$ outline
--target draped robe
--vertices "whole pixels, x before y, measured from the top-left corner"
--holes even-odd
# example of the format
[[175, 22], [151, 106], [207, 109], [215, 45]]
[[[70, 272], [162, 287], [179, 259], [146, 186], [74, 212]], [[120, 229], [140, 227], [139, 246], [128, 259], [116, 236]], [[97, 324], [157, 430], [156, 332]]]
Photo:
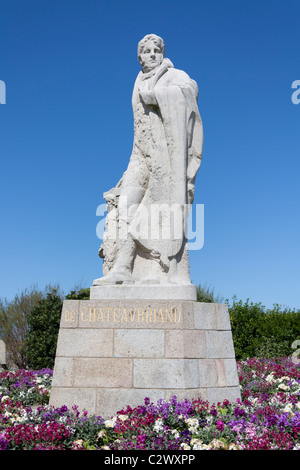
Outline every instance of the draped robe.
[[[140, 248], [160, 261], [162, 267], [168, 271], [171, 257], [175, 257], [181, 252], [186, 241], [186, 222], [187, 212], [183, 209], [191, 206], [194, 198], [195, 180], [202, 158], [203, 136], [202, 123], [197, 104], [198, 96], [198, 88], [196, 83], [184, 72], [175, 68], [169, 59], [164, 59], [161, 65], [149, 73], [139, 72], [133, 90], [132, 101], [134, 120], [134, 139], [132, 152], [127, 169], [115, 189], [119, 196], [132, 193], [137, 195], [138, 204], [134, 204], [126, 221], [129, 234]], [[151, 220], [151, 208], [154, 204], [161, 208], [162, 218], [160, 224], [173, 215], [169, 213], [175, 205], [182, 208], [181, 217], [176, 216], [176, 227], [171, 229], [169, 238], [160, 233], [159, 237], [153, 237], [154, 229], [153, 224], [158, 222]], [[145, 104], [142, 96], [145, 91], [152, 93], [154, 104]]]

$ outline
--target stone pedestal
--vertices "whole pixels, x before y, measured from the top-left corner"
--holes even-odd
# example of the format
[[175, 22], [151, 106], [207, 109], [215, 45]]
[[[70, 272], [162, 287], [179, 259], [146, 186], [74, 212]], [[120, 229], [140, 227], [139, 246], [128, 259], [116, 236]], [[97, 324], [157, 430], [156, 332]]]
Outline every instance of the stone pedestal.
[[157, 299], [153, 300], [133, 299], [92, 299], [83, 301], [73, 300], [64, 300], [57, 348], [50, 402], [52, 406], [77, 405], [80, 410], [86, 409], [89, 413], [109, 417], [128, 405], [135, 406], [144, 403], [144, 398], [148, 397], [154, 402], [161, 398], [168, 399], [175, 395], [180, 399], [198, 397], [213, 403], [227, 399], [234, 401], [240, 397], [240, 392], [229, 315], [227, 306], [222, 304], [200, 303], [192, 300], [179, 300]]
[[0, 368], [6, 368], [6, 346], [4, 342], [5, 341], [0, 340]]
[[191, 284], [140, 284], [136, 283], [133, 285], [128, 284], [120, 285], [108, 285], [94, 286], [90, 287], [90, 299], [103, 299], [117, 301], [120, 299], [127, 300], [142, 300], [146, 299], [159, 300], [170, 300], [174, 301], [179, 300], [191, 300], [196, 301], [197, 297], [197, 289], [195, 285]]

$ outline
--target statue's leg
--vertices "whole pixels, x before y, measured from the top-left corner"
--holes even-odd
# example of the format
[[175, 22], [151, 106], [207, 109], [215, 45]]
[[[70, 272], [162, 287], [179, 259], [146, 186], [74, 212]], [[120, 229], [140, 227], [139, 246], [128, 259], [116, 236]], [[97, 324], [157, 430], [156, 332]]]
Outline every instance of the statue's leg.
[[118, 213], [119, 211], [117, 252], [115, 261], [113, 266], [109, 273], [103, 277], [94, 281], [94, 285], [110, 284], [134, 283], [132, 276], [133, 262], [136, 250], [136, 243], [128, 232], [128, 229], [135, 215], [135, 210], [139, 205], [143, 197], [145, 191], [144, 188], [136, 187], [126, 187], [122, 189], [122, 193], [119, 200]]
[[133, 152], [127, 169], [122, 178], [120, 189], [121, 190], [118, 202], [118, 231], [117, 250], [113, 266], [107, 275], [94, 281], [93, 285], [100, 285], [106, 283], [113, 284], [126, 283], [130, 283], [134, 282], [132, 278], [133, 262], [136, 251], [136, 243], [129, 233], [129, 227], [135, 216], [136, 210], [143, 198], [148, 185], [149, 177], [149, 171], [144, 159], [137, 153]]
[[170, 263], [168, 275], [168, 282], [178, 284], [191, 284], [189, 270], [189, 257], [188, 252], [187, 241], [185, 240], [179, 253], [175, 256], [170, 259]]

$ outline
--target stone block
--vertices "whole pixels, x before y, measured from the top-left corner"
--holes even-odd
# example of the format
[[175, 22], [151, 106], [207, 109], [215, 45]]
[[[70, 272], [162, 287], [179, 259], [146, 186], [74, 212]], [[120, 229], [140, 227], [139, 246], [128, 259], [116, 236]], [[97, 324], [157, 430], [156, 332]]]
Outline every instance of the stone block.
[[196, 301], [197, 297], [197, 289], [195, 285], [191, 284], [184, 285], [176, 284], [178, 285], [170, 284], [159, 284], [125, 285], [105, 285], [99, 286], [90, 286], [90, 299], [106, 299], [115, 300], [117, 299], [134, 300], [138, 299], [143, 300], [147, 299], [168, 300], [181, 300]]
[[226, 382], [227, 387], [235, 386], [239, 386], [239, 381], [236, 363], [236, 359], [224, 359], [225, 370]]
[[72, 407], [77, 405], [80, 412], [81, 411], [85, 410], [90, 414], [95, 414], [96, 410], [96, 389], [88, 388], [78, 388], [74, 387], [70, 388], [59, 387], [55, 387], [51, 390], [50, 403], [49, 401], [50, 406], [59, 407], [64, 405], [71, 409]]
[[194, 359], [158, 359], [154, 360], [150, 359], [134, 359], [134, 374], [133, 385], [137, 388], [159, 388], [163, 389], [168, 388], [199, 388], [199, 378], [198, 361]]
[[132, 373], [133, 365], [131, 359], [123, 358], [74, 358], [74, 386], [82, 388], [85, 387], [107, 388], [105, 387], [120, 388], [128, 388], [132, 387]]
[[228, 306], [225, 304], [219, 304], [217, 303], [213, 305], [215, 306], [216, 318], [217, 329], [220, 330], [231, 330], [231, 326], [229, 313]]
[[64, 328], [59, 331], [56, 356], [75, 357], [113, 357], [113, 330], [87, 329], [68, 329]]
[[199, 359], [199, 368], [200, 384], [201, 388], [216, 387], [222, 387], [226, 386], [225, 366], [223, 359]]
[[155, 358], [164, 357], [164, 330], [130, 329], [114, 330], [114, 357], [126, 357]]
[[61, 317], [60, 328], [77, 328], [78, 326], [79, 314], [79, 308], [80, 304], [78, 300], [64, 300], [63, 302], [62, 313]]
[[222, 403], [225, 399], [228, 400], [233, 403], [237, 401], [235, 400], [240, 397], [240, 388], [238, 387], [217, 387], [213, 388], [208, 388], [207, 390], [207, 394], [208, 400], [211, 405], [213, 404], [217, 404], [218, 402]]
[[221, 331], [216, 330], [212, 331], [206, 331], [207, 351], [207, 358], [234, 358], [235, 356], [232, 337], [231, 331]]
[[[52, 387], [58, 386], [61, 387], [73, 387], [73, 367], [74, 361], [73, 357], [56, 357], [55, 362], [53, 373], [52, 383]], [[51, 392], [52, 395], [52, 389]]]
[[160, 399], [164, 399], [165, 395], [163, 390], [150, 389], [132, 389], [134, 388], [127, 389], [112, 388], [108, 389], [98, 389], [97, 391], [96, 414], [101, 416], [106, 419], [115, 415], [117, 411], [124, 409], [128, 405], [133, 408], [140, 405], [144, 405], [144, 401], [147, 396], [150, 400], [150, 402], [156, 403]]
[[2, 340], [0, 340], [0, 367], [6, 365], [6, 346], [4, 341]]
[[206, 338], [205, 331], [195, 330], [169, 330], [165, 332], [165, 358], [202, 358], [206, 357], [207, 353], [206, 346]]
[[165, 400], [170, 400], [175, 395], [178, 401], [183, 401], [187, 399], [191, 401], [194, 399], [198, 399], [199, 398], [206, 402], [207, 398], [207, 392], [205, 388], [194, 388], [190, 389], [169, 389], [165, 390]]
[[192, 302], [171, 301], [163, 300], [160, 301], [156, 300], [149, 301], [143, 300], [122, 300], [117, 299], [113, 301], [107, 300], [98, 300], [93, 299], [81, 301], [78, 314], [78, 328], [98, 328], [103, 329], [107, 328], [116, 329], [182, 329], [194, 329], [194, 315]]
[[217, 330], [217, 319], [215, 307], [213, 303], [209, 303], [195, 302], [194, 305], [194, 328], [201, 330]]

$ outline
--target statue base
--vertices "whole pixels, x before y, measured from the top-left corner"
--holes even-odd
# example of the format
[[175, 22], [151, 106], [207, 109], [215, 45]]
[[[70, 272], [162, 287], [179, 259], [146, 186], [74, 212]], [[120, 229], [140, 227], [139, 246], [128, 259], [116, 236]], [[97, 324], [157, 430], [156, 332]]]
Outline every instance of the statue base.
[[99, 286], [94, 286], [90, 287], [90, 299], [104, 299], [117, 300], [121, 299], [134, 300], [146, 299], [161, 300], [186, 300], [197, 301], [197, 289], [195, 285], [191, 284], [142, 284], [134, 283], [136, 284], [112, 285], [106, 284]]
[[[77, 405], [79, 410], [86, 410], [91, 414], [108, 418], [128, 405], [132, 407], [144, 404], [144, 398], [148, 396], [153, 403], [160, 399], [168, 400], [175, 395], [180, 400], [196, 398], [200, 397], [211, 404], [221, 402], [225, 399], [232, 401], [241, 398], [228, 309], [226, 305], [173, 299], [130, 299], [119, 296], [114, 299], [66, 300], [63, 304], [50, 399], [50, 405], [57, 407]], [[92, 296], [100, 290], [92, 289]]]

